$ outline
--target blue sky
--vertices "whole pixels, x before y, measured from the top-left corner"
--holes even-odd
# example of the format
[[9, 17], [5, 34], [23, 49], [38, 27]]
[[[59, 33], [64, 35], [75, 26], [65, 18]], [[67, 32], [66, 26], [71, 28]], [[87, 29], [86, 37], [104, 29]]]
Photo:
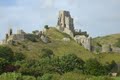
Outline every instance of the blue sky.
[[44, 27], [43, 26], [47, 24], [51, 26], [55, 26], [57, 22], [58, 15], [58, 11], [61, 10], [67, 10], [71, 12], [71, 16], [74, 18], [75, 28], [80, 29], [84, 30], [82, 31], [87, 31], [92, 37], [99, 36], [107, 35], [109, 34], [120, 33], [120, 0], [0, 0], [0, 39], [3, 39], [5, 34], [8, 30], [9, 26], [11, 26], [14, 30], [15, 31], [18, 29], [24, 29], [25, 32], [30, 32], [37, 29], [40, 30]]

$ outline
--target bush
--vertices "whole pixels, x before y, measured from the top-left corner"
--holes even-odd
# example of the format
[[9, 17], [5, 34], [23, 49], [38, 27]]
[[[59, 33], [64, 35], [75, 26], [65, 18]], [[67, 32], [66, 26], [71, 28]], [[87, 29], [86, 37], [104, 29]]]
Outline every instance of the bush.
[[85, 72], [86, 74], [98, 76], [103, 75], [105, 74], [106, 70], [102, 65], [102, 64], [97, 61], [97, 59], [90, 59], [86, 61], [85, 66]]
[[29, 40], [33, 42], [37, 42], [38, 36], [33, 34], [27, 34], [26, 36], [27, 40]]
[[60, 74], [64, 74], [63, 73], [72, 71], [77, 68], [77, 69], [82, 70], [83, 70], [84, 61], [76, 56], [77, 55], [72, 54], [68, 54], [68, 55], [63, 56], [59, 58], [55, 58], [52, 62], [52, 63], [54, 70]]
[[9, 64], [8, 63], [5, 59], [1, 58], [0, 59], [0, 74], [4, 72], [3, 68], [7, 65], [5, 64]]
[[48, 25], [45, 25], [44, 27], [45, 29], [49, 29]]
[[16, 54], [15, 52], [14, 59], [16, 61], [20, 61], [25, 59], [25, 55], [23, 53], [19, 52], [17, 52]]
[[6, 46], [0, 46], [0, 58], [1, 58], [5, 59], [9, 61], [13, 61], [14, 54], [11, 48], [10, 48]]
[[54, 55], [52, 50], [48, 49], [42, 49], [41, 52], [41, 57], [43, 58], [47, 57], [50, 58]]

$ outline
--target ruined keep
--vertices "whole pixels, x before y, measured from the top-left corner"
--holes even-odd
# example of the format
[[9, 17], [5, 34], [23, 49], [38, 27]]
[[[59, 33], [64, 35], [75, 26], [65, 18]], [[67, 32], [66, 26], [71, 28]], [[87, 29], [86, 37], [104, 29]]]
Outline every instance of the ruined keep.
[[62, 32], [66, 33], [72, 37], [78, 44], [82, 45], [82, 46], [90, 51], [91, 51], [91, 40], [92, 40], [87, 33], [88, 32], [83, 32], [80, 30], [75, 30], [74, 27], [74, 20], [71, 16], [69, 11], [65, 11], [61, 10], [63, 11], [59, 11], [59, 13], [57, 25], [57, 29]]
[[74, 26], [73, 19], [70, 14], [69, 11], [59, 11], [59, 15], [57, 24], [57, 28], [61, 31], [66, 33], [70, 35], [71, 36], [73, 36], [75, 31], [74, 30]]

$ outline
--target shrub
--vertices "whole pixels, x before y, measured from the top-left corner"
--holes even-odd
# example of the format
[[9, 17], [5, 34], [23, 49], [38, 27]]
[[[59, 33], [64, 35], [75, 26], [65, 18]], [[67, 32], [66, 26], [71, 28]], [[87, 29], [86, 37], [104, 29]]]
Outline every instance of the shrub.
[[44, 27], [45, 29], [49, 29], [48, 25], [45, 25]]
[[8, 63], [5, 59], [1, 58], [0, 59], [0, 74], [4, 72], [3, 68], [4, 68], [7, 63], [8, 65]]
[[42, 49], [41, 52], [41, 57], [43, 58], [47, 57], [50, 58], [54, 55], [52, 50], [48, 49]]
[[104, 75], [106, 70], [105, 69], [102, 65], [102, 64], [97, 61], [97, 59], [90, 59], [86, 61], [85, 66], [85, 73], [90, 75], [101, 76], [99, 75]]
[[20, 61], [25, 59], [25, 55], [24, 54], [20, 52], [16, 52], [14, 56], [14, 60], [16, 61]]
[[77, 55], [71, 54], [67, 54], [69, 55], [65, 55], [59, 58], [55, 58], [52, 62], [52, 64], [54, 68], [54, 70], [60, 74], [64, 74], [63, 73], [72, 71], [77, 68], [77, 69], [82, 70], [83, 70], [84, 61], [76, 56]]
[[6, 46], [0, 46], [0, 58], [1, 58], [5, 59], [9, 61], [13, 61], [14, 54], [11, 48], [10, 48]]

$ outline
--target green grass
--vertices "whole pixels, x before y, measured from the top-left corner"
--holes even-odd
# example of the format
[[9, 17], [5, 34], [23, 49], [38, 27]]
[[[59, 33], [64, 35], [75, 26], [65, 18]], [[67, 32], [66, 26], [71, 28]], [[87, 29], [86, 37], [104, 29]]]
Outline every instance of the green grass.
[[101, 62], [103, 63], [110, 62], [108, 63], [112, 62], [113, 59], [116, 63], [120, 63], [120, 54], [118, 53], [102, 53], [100, 54], [96, 54], [96, 58]]
[[43, 76], [35, 78], [36, 77], [31, 76], [27, 76], [23, 75], [20, 73], [14, 73], [16, 72], [8, 73], [4, 73], [0, 75], [0, 80], [120, 80], [120, 77], [116, 77], [102, 76], [98, 76], [84, 75], [77, 72], [76, 72], [72, 71], [74, 72], [69, 72], [62, 75], [56, 74], [57, 73], [52, 74], [54, 73], [51, 74], [47, 73], [49, 74], [44, 74]]
[[[51, 43], [46, 43], [48, 44], [41, 42], [43, 41], [36, 42], [32, 42], [28, 40], [22, 42], [18, 45], [14, 46], [8, 45], [15, 51], [13, 52], [18, 52], [20, 51], [24, 53], [27, 57], [29, 59], [39, 59], [39, 54], [40, 56], [41, 49], [45, 48], [49, 48], [49, 49], [53, 50], [54, 54], [57, 56], [61, 56], [63, 55], [72, 53], [75, 54], [85, 60], [89, 59], [90, 58], [95, 56], [90, 52], [78, 44], [72, 39], [71, 38], [70, 36], [64, 33], [60, 32], [54, 28], [49, 28], [51, 29], [47, 30], [47, 34], [49, 37], [51, 41]], [[69, 42], [70, 41], [66, 42], [62, 40], [64, 37], [68, 37], [72, 40]]]
[[[15, 52], [22, 52], [26, 55], [27, 59], [38, 59], [39, 61], [39, 57], [42, 49], [44, 48], [48, 48], [52, 50], [53, 50], [53, 51], [56, 57], [57, 56], [62, 56], [66, 54], [70, 54], [71, 53], [76, 54], [76, 55], [84, 60], [86, 60], [90, 58], [96, 58], [102, 62], [103, 63], [108, 62], [112, 62], [110, 61], [114, 60], [119, 63], [120, 61], [119, 57], [120, 55], [120, 54], [114, 53], [110, 54], [112, 53], [105, 53], [97, 55], [92, 53], [93, 52], [90, 52], [83, 47], [78, 44], [72, 39], [71, 39], [69, 35], [66, 34], [61, 32], [54, 28], [49, 28], [51, 29], [48, 29], [46, 34], [48, 35], [51, 41], [51, 43], [46, 43], [48, 44], [41, 42], [43, 41], [33, 42], [32, 42], [28, 40], [22, 42], [18, 45], [14, 46], [9, 45], [13, 50]], [[106, 43], [109, 38], [111, 43], [112, 42], [119, 37], [119, 33], [118, 35], [112, 35], [113, 37], [108, 36], [103, 38], [96, 38], [96, 41], [99, 41], [99, 39], [102, 44], [105, 40]], [[69, 42], [70, 41], [66, 42], [62, 40], [64, 37], [68, 37], [72, 40]], [[107, 37], [107, 41], [106, 39]]]
[[94, 38], [95, 43], [96, 42], [99, 42], [101, 44], [115, 44], [120, 37], [120, 34], [111, 34], [113, 35], [109, 35], [101, 37]]

